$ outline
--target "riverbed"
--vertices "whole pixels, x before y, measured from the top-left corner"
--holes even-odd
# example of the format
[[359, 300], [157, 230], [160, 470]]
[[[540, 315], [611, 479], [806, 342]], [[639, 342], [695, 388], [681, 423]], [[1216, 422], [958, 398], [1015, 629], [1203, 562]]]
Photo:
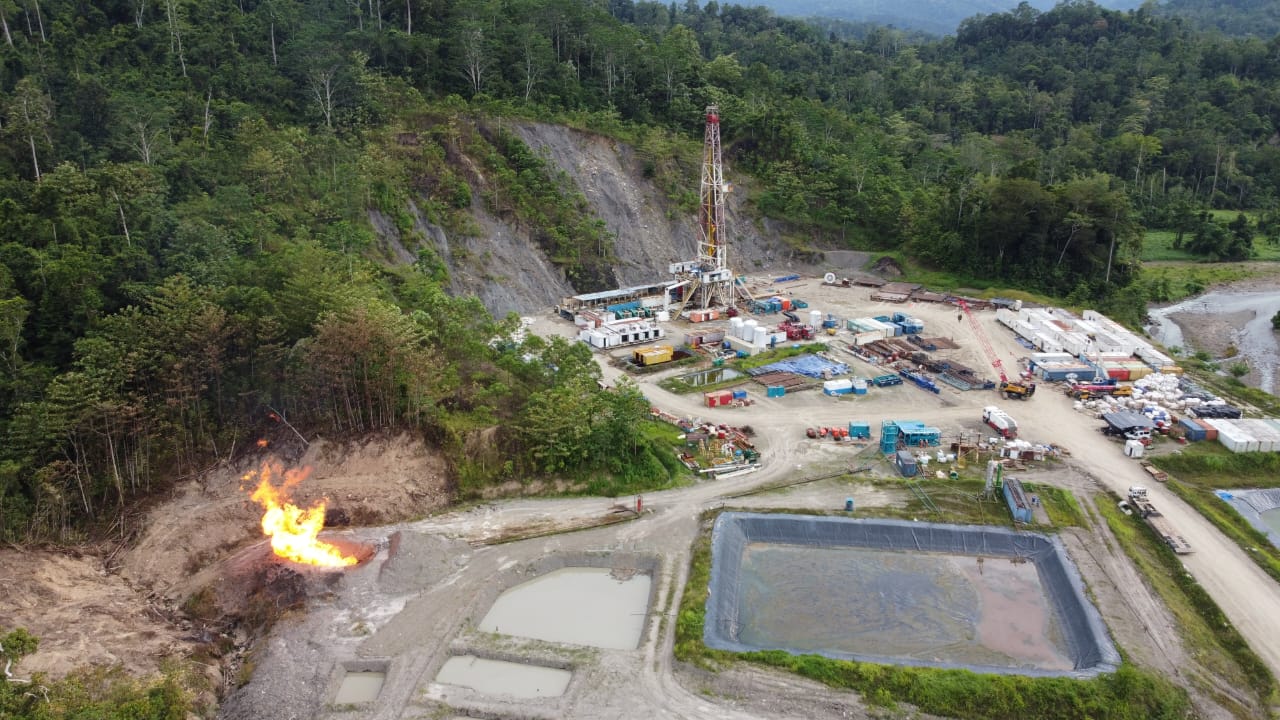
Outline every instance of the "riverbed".
[[1263, 288], [1254, 280], [1240, 286], [1229, 285], [1168, 306], [1149, 308], [1149, 315], [1154, 323], [1147, 328], [1153, 339], [1168, 348], [1181, 348], [1188, 352], [1203, 350], [1227, 365], [1237, 362], [1245, 362], [1251, 371], [1241, 379], [1247, 384], [1274, 394], [1276, 390], [1277, 367], [1280, 363], [1280, 346], [1270, 320], [1280, 309], [1280, 281]]

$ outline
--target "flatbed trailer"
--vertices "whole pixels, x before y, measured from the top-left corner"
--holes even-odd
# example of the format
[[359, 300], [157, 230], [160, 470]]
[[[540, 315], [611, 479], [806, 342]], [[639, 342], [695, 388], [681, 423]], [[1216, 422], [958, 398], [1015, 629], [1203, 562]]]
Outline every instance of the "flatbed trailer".
[[1146, 497], [1145, 490], [1140, 494], [1130, 493], [1129, 501], [1135, 512], [1154, 530], [1158, 537], [1177, 554], [1189, 554], [1193, 552], [1191, 545], [1181, 536]]
[[1142, 465], [1143, 469], [1155, 479], [1159, 482], [1166, 482], [1168, 479], [1168, 474], [1154, 466], [1152, 463], [1143, 461]]

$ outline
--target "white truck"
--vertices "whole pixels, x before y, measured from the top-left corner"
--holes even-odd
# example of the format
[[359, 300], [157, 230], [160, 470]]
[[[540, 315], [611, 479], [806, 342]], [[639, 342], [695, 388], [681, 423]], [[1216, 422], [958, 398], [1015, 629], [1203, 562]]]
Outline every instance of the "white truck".
[[982, 418], [983, 422], [994, 429], [1004, 438], [1009, 439], [1013, 439], [1017, 437], [1017, 424], [1015, 420], [1006, 413], [995, 406], [988, 406], [983, 409]]

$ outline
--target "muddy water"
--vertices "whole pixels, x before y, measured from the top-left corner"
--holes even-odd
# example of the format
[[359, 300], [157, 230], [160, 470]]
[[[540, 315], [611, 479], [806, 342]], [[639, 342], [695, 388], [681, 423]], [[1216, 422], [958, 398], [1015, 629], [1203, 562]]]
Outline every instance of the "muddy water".
[[650, 592], [651, 577], [638, 573], [624, 580], [616, 579], [608, 568], [576, 568], [557, 570], [510, 589], [500, 596], [479, 626], [479, 630], [557, 642], [616, 649], [633, 649], [637, 647], [644, 627]]
[[1240, 352], [1257, 374], [1259, 388], [1272, 393], [1276, 391], [1277, 366], [1280, 361], [1280, 346], [1270, 320], [1280, 309], [1280, 293], [1273, 290], [1252, 292], [1215, 291], [1166, 307], [1149, 309], [1149, 315], [1155, 323], [1147, 329], [1152, 337], [1166, 347], [1186, 347], [1181, 328], [1168, 317], [1179, 312], [1194, 314], [1217, 315], [1253, 311], [1254, 315], [1239, 334], [1236, 344]]
[[937, 554], [911, 554], [863, 548], [819, 548], [753, 543], [744, 550], [739, 601], [739, 641], [754, 646], [906, 658], [934, 662], [1065, 670], [1074, 667], [1033, 563], [1007, 559]]
[[449, 657], [436, 677], [436, 682], [470, 688], [484, 694], [526, 698], [557, 697], [564, 694], [572, 675], [570, 671], [554, 668], [481, 658], [471, 655]]
[[698, 386], [707, 385], [742, 377], [743, 373], [733, 369], [721, 367], [722, 368], [714, 368], [685, 375], [679, 376], [677, 379], [694, 386]]
[[1280, 537], [1280, 506], [1260, 513], [1261, 520], [1272, 530], [1276, 537]]
[[385, 678], [385, 672], [347, 672], [344, 677], [334, 699], [334, 704], [350, 704], [370, 702], [376, 699], [382, 688]]

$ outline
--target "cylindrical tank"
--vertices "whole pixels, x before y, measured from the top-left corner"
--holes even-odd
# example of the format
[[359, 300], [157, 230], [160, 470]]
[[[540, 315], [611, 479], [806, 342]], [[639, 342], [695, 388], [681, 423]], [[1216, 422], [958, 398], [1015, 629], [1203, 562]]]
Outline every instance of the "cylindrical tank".
[[733, 337], [742, 338], [742, 330], [744, 323], [743, 317], [733, 317], [730, 321], [730, 333]]
[[741, 331], [740, 338], [749, 342], [754, 342], [755, 330], [758, 325], [757, 319], [748, 319], [744, 321]]
[[762, 326], [757, 325], [753, 330], [753, 336], [751, 341], [753, 345], [763, 346], [767, 344], [767, 339], [769, 334], [767, 328]]
[[822, 312], [817, 310], [811, 310], [809, 313], [809, 324], [815, 328], [821, 327], [823, 316]]

